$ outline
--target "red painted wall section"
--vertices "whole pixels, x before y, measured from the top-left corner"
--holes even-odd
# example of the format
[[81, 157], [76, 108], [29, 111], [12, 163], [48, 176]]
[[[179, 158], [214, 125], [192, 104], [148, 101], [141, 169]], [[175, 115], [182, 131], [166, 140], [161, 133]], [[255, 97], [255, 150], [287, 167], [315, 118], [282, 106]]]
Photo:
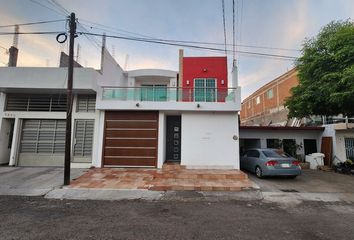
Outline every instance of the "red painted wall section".
[[[220, 89], [226, 89], [222, 90], [227, 92], [228, 82], [227, 61], [227, 57], [183, 57], [183, 74], [182, 85], [183, 89], [194, 89], [194, 79], [199, 78], [215, 78], [217, 83], [217, 88], [221, 93]], [[222, 80], [224, 80], [224, 84], [222, 84]], [[186, 101], [185, 97], [183, 101]], [[186, 83], [189, 81], [189, 84]]]
[[[194, 78], [215, 78], [217, 81], [217, 88], [227, 88], [228, 84], [227, 61], [227, 57], [183, 57], [183, 82], [182, 87], [194, 87]], [[188, 86], [186, 83], [188, 79], [190, 83]], [[221, 84], [221, 80], [224, 80], [224, 84]], [[206, 71], [203, 70], [206, 69]]]

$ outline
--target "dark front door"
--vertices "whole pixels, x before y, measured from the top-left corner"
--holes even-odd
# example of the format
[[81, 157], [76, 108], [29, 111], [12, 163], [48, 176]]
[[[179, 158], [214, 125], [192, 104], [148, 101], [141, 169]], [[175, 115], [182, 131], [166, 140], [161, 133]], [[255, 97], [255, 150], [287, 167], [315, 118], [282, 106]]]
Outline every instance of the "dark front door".
[[169, 162], [180, 162], [181, 158], [181, 116], [167, 116], [166, 138], [166, 161]]
[[304, 147], [305, 155], [311, 154], [313, 153], [317, 153], [317, 143], [316, 139], [304, 139]]

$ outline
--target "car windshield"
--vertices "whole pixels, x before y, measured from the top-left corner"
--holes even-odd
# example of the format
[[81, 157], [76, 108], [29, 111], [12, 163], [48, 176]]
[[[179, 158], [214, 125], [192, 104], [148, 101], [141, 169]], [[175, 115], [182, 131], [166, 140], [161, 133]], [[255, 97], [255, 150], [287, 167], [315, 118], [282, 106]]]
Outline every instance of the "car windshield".
[[282, 158], [286, 157], [284, 158], [291, 157], [288, 154], [283, 152], [279, 150], [280, 151], [272, 150], [264, 150], [262, 151], [265, 156], [268, 157], [278, 158]]

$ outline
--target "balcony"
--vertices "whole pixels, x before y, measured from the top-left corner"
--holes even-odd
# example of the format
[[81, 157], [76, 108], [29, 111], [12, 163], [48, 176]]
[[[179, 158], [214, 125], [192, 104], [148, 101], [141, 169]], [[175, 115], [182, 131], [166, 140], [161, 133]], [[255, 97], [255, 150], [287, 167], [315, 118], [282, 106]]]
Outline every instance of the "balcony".
[[104, 110], [130, 110], [134, 109], [153, 110], [189, 110], [212, 111], [239, 111], [241, 99], [240, 92], [240, 88], [190, 88], [192, 87], [183, 88], [160, 86], [155, 85], [154, 87], [102, 87], [99, 92], [97, 102], [97, 108]]

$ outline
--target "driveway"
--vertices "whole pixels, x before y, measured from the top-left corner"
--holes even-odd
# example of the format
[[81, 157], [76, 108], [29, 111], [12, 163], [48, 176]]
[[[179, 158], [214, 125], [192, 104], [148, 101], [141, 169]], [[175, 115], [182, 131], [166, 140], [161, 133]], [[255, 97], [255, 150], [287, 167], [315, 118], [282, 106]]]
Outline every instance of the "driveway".
[[[0, 167], [0, 195], [16, 195], [35, 196], [39, 196], [44, 195], [51, 190], [62, 185], [63, 185], [63, 168], [45, 167]], [[71, 179], [74, 179], [82, 175], [87, 169], [71, 169]]]
[[346, 175], [332, 172], [328, 172], [317, 170], [303, 170], [302, 174], [295, 179], [279, 178], [274, 177], [262, 179], [257, 178], [254, 174], [248, 173], [250, 179], [256, 183], [260, 188], [262, 192], [289, 192], [312, 193], [354, 193], [354, 176]]

